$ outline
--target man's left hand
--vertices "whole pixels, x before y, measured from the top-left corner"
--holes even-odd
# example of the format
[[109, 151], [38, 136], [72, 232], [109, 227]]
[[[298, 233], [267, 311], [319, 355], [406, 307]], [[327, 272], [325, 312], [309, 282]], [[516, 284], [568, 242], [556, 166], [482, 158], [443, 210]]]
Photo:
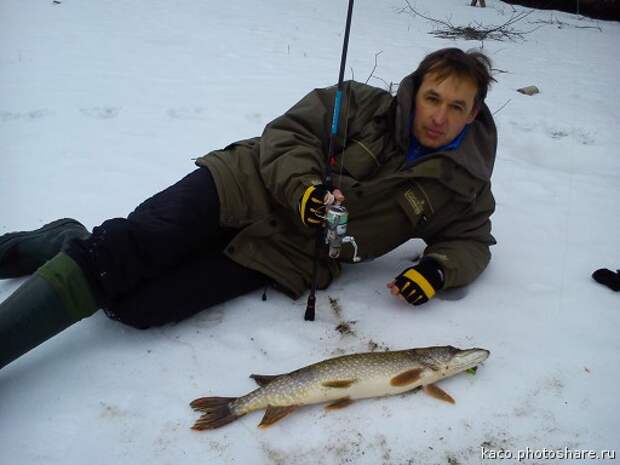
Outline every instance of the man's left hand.
[[427, 302], [436, 295], [436, 292], [443, 286], [444, 276], [443, 272], [439, 264], [435, 260], [428, 258], [424, 258], [416, 265], [405, 270], [395, 278], [395, 280], [387, 284], [392, 295], [399, 296], [411, 304], [416, 306]]

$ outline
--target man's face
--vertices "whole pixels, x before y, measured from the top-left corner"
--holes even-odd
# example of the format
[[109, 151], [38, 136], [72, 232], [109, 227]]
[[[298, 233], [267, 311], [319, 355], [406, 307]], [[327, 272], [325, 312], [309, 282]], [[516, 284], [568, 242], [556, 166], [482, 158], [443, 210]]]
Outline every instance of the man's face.
[[438, 148], [449, 143], [462, 131], [465, 126], [473, 121], [477, 115], [478, 109], [474, 102], [477, 91], [477, 86], [472, 80], [451, 75], [440, 82], [436, 73], [428, 73], [424, 78], [415, 98], [415, 113], [412, 130], [413, 134], [422, 145], [429, 148]]

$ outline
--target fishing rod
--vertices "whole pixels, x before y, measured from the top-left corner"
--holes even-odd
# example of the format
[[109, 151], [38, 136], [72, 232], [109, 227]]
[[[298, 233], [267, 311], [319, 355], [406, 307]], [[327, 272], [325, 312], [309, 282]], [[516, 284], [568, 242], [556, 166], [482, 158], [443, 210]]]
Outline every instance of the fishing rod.
[[[345, 70], [354, 0], [349, 0], [348, 7], [340, 66], [339, 76], [333, 111], [331, 129], [328, 150], [328, 157], [325, 177], [323, 183], [327, 190], [331, 192], [333, 188], [332, 171], [332, 165], [335, 157], [336, 139], [338, 131], [342, 101], [344, 74]], [[324, 241], [324, 232], [321, 227], [316, 234], [311, 288], [304, 317], [305, 321], [314, 321], [315, 317], [316, 289], [317, 289], [319, 258], [321, 247]], [[332, 225], [336, 225], [331, 229], [335, 232], [340, 222], [344, 222], [346, 229], [346, 211], [342, 210], [334, 210], [331, 217]]]

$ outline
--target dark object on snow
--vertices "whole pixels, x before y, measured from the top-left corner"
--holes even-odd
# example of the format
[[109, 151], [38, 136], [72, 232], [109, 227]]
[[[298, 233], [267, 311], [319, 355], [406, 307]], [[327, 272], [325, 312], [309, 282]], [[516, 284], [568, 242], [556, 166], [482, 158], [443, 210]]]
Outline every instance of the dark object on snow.
[[620, 270], [617, 270], [614, 274], [614, 272], [608, 269], [603, 268], [595, 271], [592, 275], [593, 279], [599, 283], [604, 285], [617, 292], [620, 291]]
[[[486, 0], [479, 0], [480, 6], [484, 8], [485, 6], [486, 8]], [[476, 5], [478, 2], [478, 0], [472, 0], [470, 6], [476, 6]]]
[[517, 91], [525, 95], [531, 96], [540, 93], [540, 91], [537, 87], [532, 85], [533, 86], [528, 86], [521, 88], [517, 89]]
[[570, 1], [562, 0], [547, 0], [543, 1], [537, 0], [504, 0], [504, 3], [519, 5], [539, 9], [548, 9], [564, 11], [569, 13], [578, 14], [593, 18], [620, 21], [620, 0], [574, 0]]

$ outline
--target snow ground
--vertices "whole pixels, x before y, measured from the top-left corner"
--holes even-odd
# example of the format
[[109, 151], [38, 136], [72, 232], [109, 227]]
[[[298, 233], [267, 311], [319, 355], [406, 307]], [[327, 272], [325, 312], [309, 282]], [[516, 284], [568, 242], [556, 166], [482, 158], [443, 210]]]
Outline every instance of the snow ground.
[[[206, 311], [178, 325], [143, 332], [127, 328], [97, 313], [0, 371], [0, 463], [31, 464], [312, 464], [457, 464], [498, 463], [481, 460], [481, 445], [490, 449], [620, 449], [617, 386], [620, 379], [620, 296], [593, 282], [589, 274], [599, 267], [620, 267], [620, 154], [617, 148], [620, 25], [541, 10], [514, 27], [525, 30], [535, 27], [527, 21], [557, 19], [575, 25], [597, 25], [603, 30], [544, 26], [516, 42], [484, 42], [500, 73], [487, 101], [496, 115], [500, 141], [493, 182], [498, 206], [492, 222], [498, 242], [490, 268], [468, 289], [446, 293], [418, 311], [390, 297], [384, 284], [407, 265], [423, 246], [415, 240], [377, 261], [348, 268], [345, 275], [319, 296], [317, 322], [303, 322], [305, 299], [294, 302], [272, 291], [264, 303], [258, 292]], [[145, 198], [193, 170], [191, 158], [262, 131], [263, 126], [313, 88], [335, 83], [347, 2], [317, 0], [252, 2], [248, 0], [95, 2], [1, 0], [0, 9], [0, 232], [35, 228], [57, 217], [76, 217], [91, 227], [110, 217], [125, 215]], [[214, 432], [196, 433], [188, 429], [196, 418], [187, 403], [201, 395], [240, 395], [254, 388], [248, 374], [285, 372], [342, 352], [444, 345], [488, 348], [492, 355], [476, 376], [459, 375], [440, 384], [458, 400], [454, 407], [419, 394], [361, 401], [342, 411], [327, 413], [319, 406], [305, 407], [266, 431], [258, 430], [259, 412]], [[364, 82], [380, 50], [375, 76], [397, 83], [426, 53], [443, 46], [475, 47], [480, 43], [435, 39], [428, 21], [397, 12], [404, 2], [357, 0], [347, 66]], [[468, 7], [469, 1], [418, 2], [414, 4], [423, 13], [461, 25], [474, 21], [497, 25], [509, 19], [511, 7], [491, 0], [486, 9]], [[6, 298], [22, 280], [0, 281], [0, 299]], [[342, 321], [353, 321], [354, 335], [342, 335], [334, 329]], [[536, 84], [543, 92], [529, 98], [514, 90]], [[341, 316], [330, 307], [329, 298], [339, 300]], [[555, 463], [529, 458], [521, 463]]]

